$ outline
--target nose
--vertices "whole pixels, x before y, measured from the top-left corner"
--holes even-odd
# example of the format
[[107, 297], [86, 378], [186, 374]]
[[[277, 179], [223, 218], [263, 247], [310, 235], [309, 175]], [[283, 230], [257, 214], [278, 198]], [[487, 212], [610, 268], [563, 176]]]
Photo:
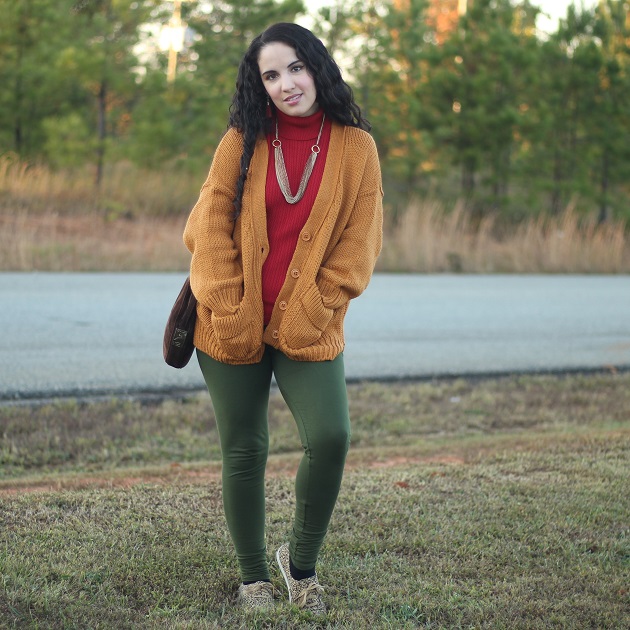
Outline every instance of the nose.
[[295, 86], [294, 80], [290, 73], [283, 73], [282, 78], [282, 89], [284, 92], [288, 92], [292, 91]]

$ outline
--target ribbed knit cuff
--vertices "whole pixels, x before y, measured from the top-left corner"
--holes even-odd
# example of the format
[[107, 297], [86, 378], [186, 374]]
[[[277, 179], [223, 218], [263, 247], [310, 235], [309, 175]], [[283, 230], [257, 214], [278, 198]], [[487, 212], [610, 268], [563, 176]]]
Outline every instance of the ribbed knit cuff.
[[336, 286], [322, 279], [317, 279], [317, 285], [321, 294], [323, 303], [327, 308], [335, 310], [345, 305], [348, 300], [345, 294]]
[[227, 317], [233, 315], [238, 309], [243, 297], [243, 293], [241, 285], [234, 287], [223, 287], [218, 291], [209, 292], [206, 302], [209, 307], [217, 317]]

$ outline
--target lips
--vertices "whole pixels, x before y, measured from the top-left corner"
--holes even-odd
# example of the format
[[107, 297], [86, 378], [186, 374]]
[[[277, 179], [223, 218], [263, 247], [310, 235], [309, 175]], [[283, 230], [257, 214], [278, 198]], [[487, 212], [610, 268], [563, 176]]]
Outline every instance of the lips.
[[283, 100], [285, 103], [290, 104], [295, 103], [299, 101], [302, 95], [303, 94], [295, 94], [297, 95], [292, 95]]

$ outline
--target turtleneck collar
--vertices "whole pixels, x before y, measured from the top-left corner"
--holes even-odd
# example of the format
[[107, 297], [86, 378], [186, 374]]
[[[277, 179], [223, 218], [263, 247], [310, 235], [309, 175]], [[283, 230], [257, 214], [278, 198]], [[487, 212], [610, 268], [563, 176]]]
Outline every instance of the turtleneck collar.
[[[309, 140], [317, 138], [321, 125], [324, 113], [321, 108], [316, 112], [309, 116], [304, 117], [294, 116], [290, 116], [276, 109], [275, 113], [278, 119], [278, 131], [279, 137], [294, 140]], [[271, 132], [275, 134], [275, 125]]]

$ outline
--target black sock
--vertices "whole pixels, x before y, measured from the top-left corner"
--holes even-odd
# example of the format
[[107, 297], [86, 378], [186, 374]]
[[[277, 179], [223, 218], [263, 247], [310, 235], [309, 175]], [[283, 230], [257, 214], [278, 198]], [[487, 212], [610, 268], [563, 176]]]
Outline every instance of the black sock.
[[263, 580], [249, 581], [245, 581], [244, 580], [243, 585], [248, 585], [253, 584], [260, 581], [265, 582], [270, 582], [270, 579], [265, 579]]
[[300, 580], [315, 576], [316, 574], [315, 568], [304, 570], [295, 567], [291, 560], [289, 560], [290, 564], [290, 571], [291, 577], [295, 580]]

